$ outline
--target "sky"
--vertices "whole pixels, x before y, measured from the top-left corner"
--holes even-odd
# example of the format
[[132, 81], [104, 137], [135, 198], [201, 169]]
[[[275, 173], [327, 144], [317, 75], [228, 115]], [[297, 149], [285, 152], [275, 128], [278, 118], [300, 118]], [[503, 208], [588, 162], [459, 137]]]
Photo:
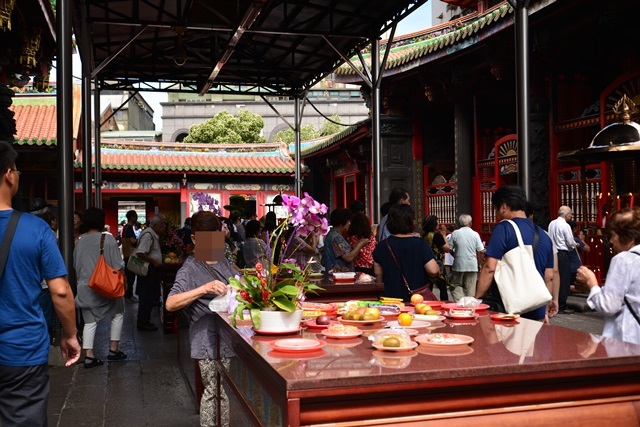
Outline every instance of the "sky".
[[[396, 35], [398, 36], [407, 34], [421, 30], [427, 27], [431, 20], [431, 10], [429, 7], [429, 1], [427, 3], [415, 11], [399, 23], [396, 30]], [[154, 122], [156, 130], [162, 131], [162, 108], [160, 103], [168, 101], [168, 95], [164, 92], [148, 92], [146, 91], [141, 93], [146, 102], [150, 105], [154, 112]], [[73, 71], [74, 81], [81, 81], [81, 62], [78, 54], [74, 54], [72, 59], [73, 65]]]

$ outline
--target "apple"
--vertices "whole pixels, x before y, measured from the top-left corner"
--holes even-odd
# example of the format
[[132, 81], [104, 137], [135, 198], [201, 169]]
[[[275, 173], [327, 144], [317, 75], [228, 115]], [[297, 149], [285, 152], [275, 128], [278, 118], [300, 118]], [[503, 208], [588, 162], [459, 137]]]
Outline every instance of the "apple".
[[316, 322], [317, 325], [329, 325], [331, 321], [331, 317], [327, 315], [321, 315], [317, 317], [315, 322]]
[[419, 303], [415, 305], [414, 309], [416, 314], [424, 314], [424, 313], [426, 310], [427, 305], [423, 303]]
[[365, 309], [364, 314], [368, 316], [369, 318], [364, 320], [376, 320], [380, 318], [380, 310], [374, 307], [370, 307]]
[[411, 297], [411, 302], [415, 307], [415, 305], [423, 302], [424, 301], [424, 297], [422, 295], [418, 294], [413, 294]]

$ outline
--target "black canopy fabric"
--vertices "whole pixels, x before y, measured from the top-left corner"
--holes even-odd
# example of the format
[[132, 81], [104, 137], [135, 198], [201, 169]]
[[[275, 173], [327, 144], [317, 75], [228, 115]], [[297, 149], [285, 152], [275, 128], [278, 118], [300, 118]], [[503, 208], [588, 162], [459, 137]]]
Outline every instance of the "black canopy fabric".
[[110, 1], [106, 0], [73, 0], [74, 29], [81, 52], [85, 43], [90, 45], [92, 74], [100, 80], [101, 89], [137, 89], [204, 93], [210, 90], [231, 93], [258, 92], [266, 95], [293, 96], [312, 86], [330, 73], [348, 57], [367, 47], [372, 38], [380, 37], [396, 23], [428, 0], [186, 0], [182, 1], [144, 0]]

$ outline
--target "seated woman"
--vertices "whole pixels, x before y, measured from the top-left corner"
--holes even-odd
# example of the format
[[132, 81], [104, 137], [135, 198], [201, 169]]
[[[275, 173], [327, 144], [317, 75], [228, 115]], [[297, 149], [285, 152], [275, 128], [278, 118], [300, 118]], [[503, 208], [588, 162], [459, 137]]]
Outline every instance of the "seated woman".
[[364, 213], [358, 213], [353, 216], [348, 232], [348, 236], [347, 240], [350, 245], [355, 246], [360, 239], [369, 239], [369, 243], [361, 249], [358, 255], [353, 262], [355, 271], [363, 272], [370, 275], [374, 276], [373, 265], [373, 259], [372, 254], [376, 246], [376, 240], [375, 235], [372, 231], [369, 219]]
[[384, 241], [378, 244], [373, 253], [375, 275], [378, 283], [384, 283], [384, 295], [388, 297], [401, 298], [405, 301], [409, 301], [414, 290], [419, 288], [429, 283], [430, 279], [438, 277], [440, 273], [440, 269], [427, 242], [414, 234], [414, 213], [410, 205], [398, 204], [390, 208], [388, 216], [387, 227], [391, 235]]
[[261, 237], [261, 230], [262, 228], [259, 221], [255, 220], [251, 220], [246, 224], [245, 229], [246, 237], [243, 252], [244, 260], [247, 268], [254, 268], [257, 263], [260, 263], [266, 266], [267, 252], [267, 246], [265, 242]]
[[[216, 371], [213, 359], [216, 345], [215, 326], [215, 317], [208, 305], [211, 299], [227, 292], [228, 278], [235, 277], [236, 272], [226, 258], [215, 261], [197, 261], [192, 253], [184, 262], [182, 266], [177, 272], [175, 281], [166, 302], [166, 309], [171, 312], [179, 310], [189, 319], [189, 338], [191, 353], [191, 358], [197, 360], [201, 373], [204, 390], [200, 405], [200, 426], [216, 426], [216, 392], [217, 388]], [[213, 213], [209, 211], [199, 211], [192, 216], [192, 241], [199, 232], [212, 231], [221, 231], [222, 226], [219, 218]], [[228, 400], [223, 392], [222, 399], [223, 406], [221, 414], [224, 426], [228, 424]]]
[[610, 241], [616, 254], [611, 260], [606, 279], [606, 286], [601, 288], [593, 271], [584, 266], [580, 267], [577, 271], [577, 281], [585, 284], [590, 288], [590, 292], [587, 303], [591, 308], [603, 314], [604, 322], [603, 336], [637, 344], [640, 344], [640, 207], [632, 207], [614, 212], [607, 222], [607, 229], [610, 237]]
[[323, 261], [326, 271], [330, 271], [351, 272], [355, 271], [353, 265], [353, 261], [357, 256], [360, 250], [369, 243], [369, 239], [360, 239], [353, 248], [342, 235], [349, 229], [352, 216], [351, 211], [345, 208], [337, 208], [331, 212], [329, 220], [331, 227], [324, 240], [324, 246]]

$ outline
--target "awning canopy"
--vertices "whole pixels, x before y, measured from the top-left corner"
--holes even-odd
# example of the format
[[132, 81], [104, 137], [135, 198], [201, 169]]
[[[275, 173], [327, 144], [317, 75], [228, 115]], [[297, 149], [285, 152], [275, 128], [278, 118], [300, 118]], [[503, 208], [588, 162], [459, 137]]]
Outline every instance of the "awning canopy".
[[327, 0], [300, 1], [296, 0], [196, 0], [181, 2], [167, 2], [163, 0], [132, 0], [128, 1], [74, 0], [74, 25], [78, 43], [82, 49], [85, 43], [89, 44], [92, 75], [100, 80], [100, 88], [118, 90], [131, 89], [206, 93], [210, 90], [231, 93], [259, 92], [267, 95], [292, 96], [312, 86], [330, 73], [343, 62], [343, 57], [351, 57], [428, 0], [347, 0], [343, 1]]

